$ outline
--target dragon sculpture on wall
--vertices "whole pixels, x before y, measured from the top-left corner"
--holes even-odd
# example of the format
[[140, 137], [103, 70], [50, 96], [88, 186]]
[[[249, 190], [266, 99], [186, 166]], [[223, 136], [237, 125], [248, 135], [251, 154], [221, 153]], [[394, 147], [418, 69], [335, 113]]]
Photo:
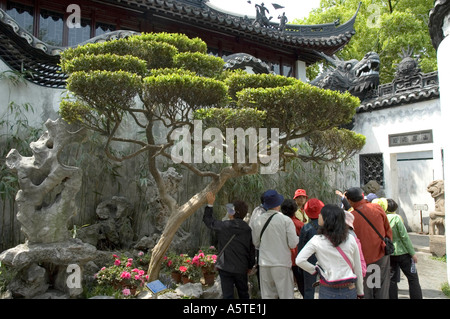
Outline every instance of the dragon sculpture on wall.
[[336, 90], [342, 92], [348, 91], [353, 95], [363, 100], [372, 97], [373, 90], [377, 88], [379, 84], [379, 72], [380, 60], [378, 54], [374, 52], [369, 52], [359, 61], [355, 59], [347, 60], [347, 61], [337, 58], [336, 56], [330, 57], [322, 53], [319, 53], [331, 66], [323, 72], [315, 79], [310, 82], [311, 85], [317, 86], [326, 89]]
[[[378, 87], [379, 81], [379, 72], [380, 60], [378, 54], [374, 52], [369, 52], [360, 61], [353, 59], [346, 61], [335, 56], [331, 57], [323, 53], [317, 53], [330, 65], [318, 77], [310, 82], [310, 84], [321, 88], [335, 90], [342, 92], [348, 91], [353, 95], [363, 100], [373, 97], [373, 91]], [[230, 69], [242, 69], [254, 73], [273, 73], [271, 66], [257, 58], [245, 53], [235, 53], [223, 59], [226, 61], [225, 68]]]

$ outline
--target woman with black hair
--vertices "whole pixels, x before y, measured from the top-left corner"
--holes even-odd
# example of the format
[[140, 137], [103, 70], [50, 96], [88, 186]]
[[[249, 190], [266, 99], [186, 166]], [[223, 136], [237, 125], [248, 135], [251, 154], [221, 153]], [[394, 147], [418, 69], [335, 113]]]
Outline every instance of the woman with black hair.
[[[321, 210], [318, 221], [320, 227], [317, 234], [312, 238], [308, 242], [299, 253], [296, 258], [296, 264], [303, 269], [313, 275], [318, 273], [320, 277], [319, 299], [354, 299], [363, 297], [363, 280], [361, 264], [358, 246], [354, 237], [349, 234], [348, 227], [345, 220], [345, 212], [336, 205], [325, 205]], [[317, 265], [310, 264], [307, 259], [315, 253], [317, 260]]]

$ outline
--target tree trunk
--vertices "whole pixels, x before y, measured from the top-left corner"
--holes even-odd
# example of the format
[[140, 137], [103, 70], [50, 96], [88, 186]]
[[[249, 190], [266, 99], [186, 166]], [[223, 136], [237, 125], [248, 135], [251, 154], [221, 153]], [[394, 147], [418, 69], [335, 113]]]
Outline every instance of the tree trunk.
[[206, 201], [206, 194], [210, 191], [216, 194], [223, 186], [228, 179], [240, 176], [253, 174], [257, 172], [257, 164], [253, 164], [249, 166], [239, 165], [224, 168], [217, 178], [213, 179], [205, 188], [194, 196], [182, 206], [171, 211], [170, 216], [158, 242], [152, 250], [152, 254], [148, 270], [149, 280], [150, 282], [158, 279], [163, 259], [178, 229], [185, 220], [196, 212]]

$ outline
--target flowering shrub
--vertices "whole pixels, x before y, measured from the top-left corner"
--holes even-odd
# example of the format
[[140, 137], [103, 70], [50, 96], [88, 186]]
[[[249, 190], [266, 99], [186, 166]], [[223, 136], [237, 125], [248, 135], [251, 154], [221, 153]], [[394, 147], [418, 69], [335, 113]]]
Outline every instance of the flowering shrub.
[[178, 254], [170, 252], [163, 258], [162, 269], [167, 272], [175, 272], [179, 273], [183, 276], [188, 277], [190, 281], [199, 281], [203, 274], [217, 274], [215, 266], [217, 255], [215, 254], [216, 250], [214, 246], [210, 246], [210, 247], [199, 250], [197, 254], [192, 257], [186, 254]]
[[179, 268], [183, 263], [186, 255], [184, 254], [177, 254], [173, 252], [168, 253], [163, 259], [162, 268], [167, 271], [170, 272], [174, 271], [177, 272], [181, 272]]
[[182, 276], [186, 276], [192, 281], [197, 281], [200, 279], [201, 275], [201, 271], [200, 264], [198, 258], [192, 258], [187, 255], [183, 255], [184, 257], [182, 264], [178, 268], [182, 275]]
[[204, 273], [210, 274], [214, 273], [215, 275], [216, 271], [215, 264], [216, 264], [217, 256], [216, 254], [209, 254], [205, 255], [201, 249], [198, 254], [199, 261]]
[[114, 259], [113, 265], [108, 267], [103, 267], [95, 276], [96, 280], [99, 285], [109, 285], [121, 290], [124, 297], [126, 297], [134, 294], [138, 288], [143, 287], [148, 278], [145, 271], [139, 268], [133, 266], [133, 259], [125, 257], [121, 258], [116, 255], [112, 255]]

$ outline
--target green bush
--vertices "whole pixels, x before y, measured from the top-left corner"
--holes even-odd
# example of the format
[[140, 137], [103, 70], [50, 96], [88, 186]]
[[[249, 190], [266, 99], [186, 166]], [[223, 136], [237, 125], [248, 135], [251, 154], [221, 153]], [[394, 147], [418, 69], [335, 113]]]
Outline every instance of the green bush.
[[193, 53], [189, 52], [186, 52], [178, 54], [174, 57], [174, 63], [175, 67], [192, 71], [201, 76], [212, 77], [219, 77], [223, 69], [224, 63], [223, 59], [211, 55], [207, 55], [197, 52]]
[[64, 60], [64, 71], [68, 73], [73, 73], [81, 71], [85, 71], [85, 72], [98, 70], [101, 71], [124, 71], [138, 74], [142, 76], [147, 73], [147, 63], [140, 59], [131, 55], [127, 55], [121, 56], [108, 53], [109, 54], [91, 55], [85, 55], [81, 57], [77, 57], [70, 60]]
[[101, 114], [102, 113], [115, 116], [114, 112], [119, 112], [130, 107], [134, 102], [134, 97], [140, 92], [142, 85], [142, 78], [134, 73], [119, 71], [112, 72], [108, 71], [94, 71], [88, 72], [80, 71], [71, 74], [67, 82], [67, 88], [78, 95]]
[[144, 99], [147, 104], [163, 104], [169, 107], [175, 105], [179, 106], [179, 102], [185, 102], [193, 109], [204, 106], [220, 105], [226, 99], [227, 88], [222, 81], [215, 80], [210, 78], [196, 76], [175, 74], [166, 74], [168, 75], [152, 76], [144, 78]]
[[251, 74], [240, 72], [235, 72], [228, 77], [225, 81], [229, 88], [229, 94], [233, 100], [237, 100], [237, 93], [245, 89], [252, 88], [266, 88], [283, 87], [293, 85], [299, 81], [294, 78], [281, 76], [277, 75], [269, 74]]

